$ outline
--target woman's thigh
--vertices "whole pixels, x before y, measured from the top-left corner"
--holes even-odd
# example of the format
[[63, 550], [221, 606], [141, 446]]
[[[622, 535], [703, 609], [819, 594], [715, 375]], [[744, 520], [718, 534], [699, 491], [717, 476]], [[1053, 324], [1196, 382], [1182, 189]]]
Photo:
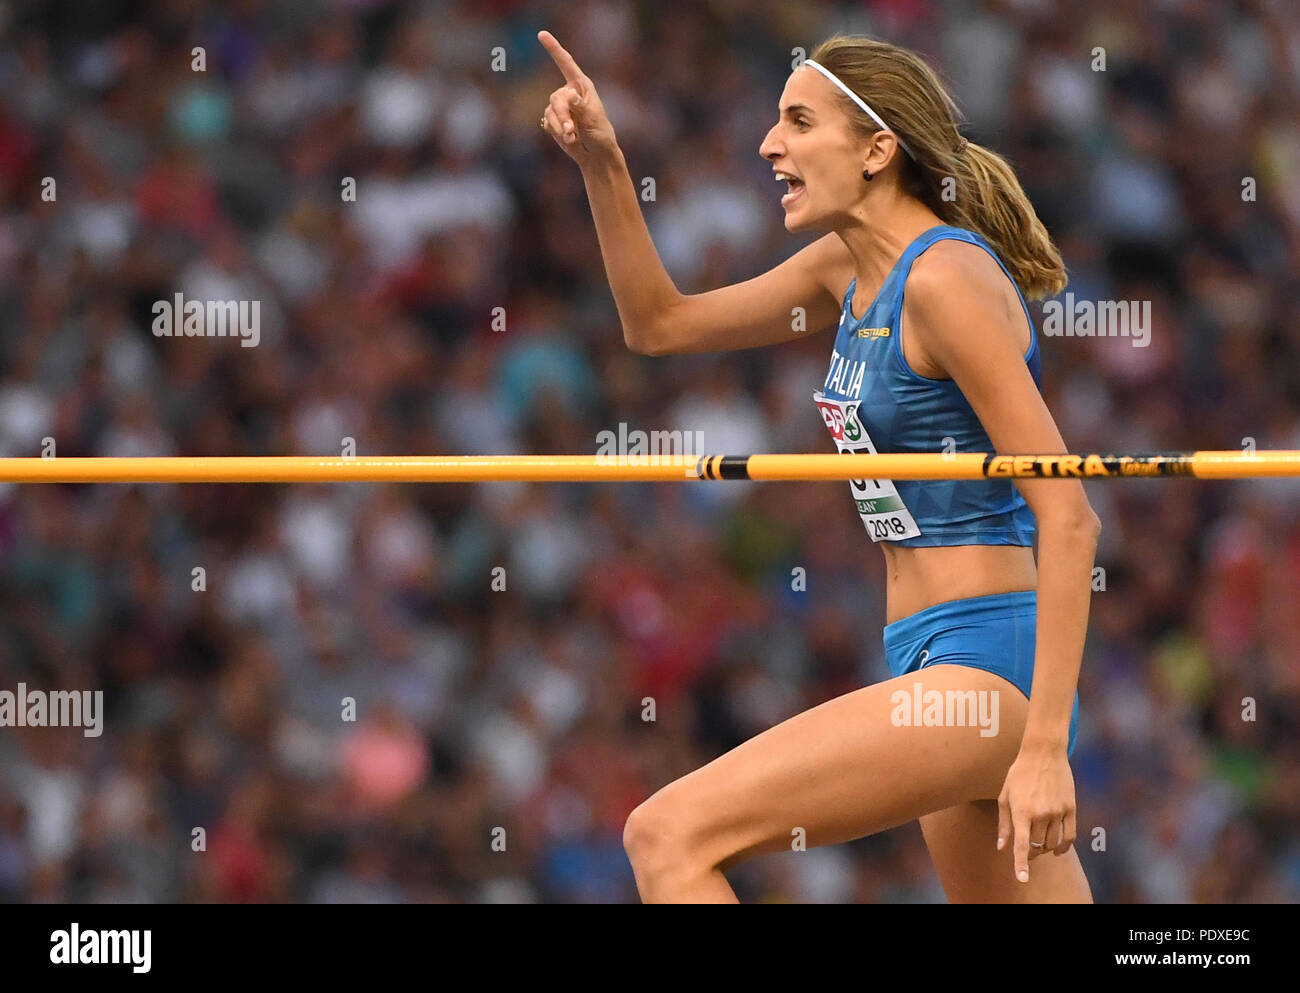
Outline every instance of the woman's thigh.
[[996, 797], [1018, 749], [1028, 706], [1023, 694], [1001, 676], [965, 666], [941, 664], [857, 690], [800, 713], [749, 740], [697, 770], [665, 786], [634, 812], [628, 826], [642, 838], [649, 836], [700, 864], [724, 868], [753, 855], [790, 849], [798, 838], [808, 847], [843, 843], [973, 800]]

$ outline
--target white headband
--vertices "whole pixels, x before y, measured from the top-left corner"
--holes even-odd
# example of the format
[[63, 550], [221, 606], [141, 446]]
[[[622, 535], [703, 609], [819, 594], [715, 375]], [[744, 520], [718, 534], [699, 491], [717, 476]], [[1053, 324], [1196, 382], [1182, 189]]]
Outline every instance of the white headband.
[[803, 65], [812, 67], [821, 73], [854, 101], [881, 129], [889, 131], [894, 135], [899, 145], [909, 157], [916, 161], [915, 157], [904, 141], [881, 118], [870, 106], [832, 73], [819, 63], [810, 59], [805, 59]]

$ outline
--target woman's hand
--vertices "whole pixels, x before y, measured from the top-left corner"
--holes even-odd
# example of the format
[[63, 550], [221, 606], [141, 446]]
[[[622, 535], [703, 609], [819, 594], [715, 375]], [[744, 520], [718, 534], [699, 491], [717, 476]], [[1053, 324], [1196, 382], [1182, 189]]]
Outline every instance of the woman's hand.
[[1028, 882], [1030, 859], [1050, 852], [1059, 856], [1069, 851], [1076, 836], [1076, 809], [1075, 790], [1065, 744], [1047, 746], [1023, 745], [1008, 772], [998, 800], [999, 814], [997, 849], [1001, 852], [1009, 838], [1013, 841], [1014, 870], [1018, 881]]
[[572, 57], [547, 30], [538, 32], [538, 39], [550, 54], [565, 78], [565, 85], [553, 92], [545, 111], [546, 129], [565, 152], [580, 165], [615, 152], [617, 148], [616, 137], [592, 81], [583, 74]]

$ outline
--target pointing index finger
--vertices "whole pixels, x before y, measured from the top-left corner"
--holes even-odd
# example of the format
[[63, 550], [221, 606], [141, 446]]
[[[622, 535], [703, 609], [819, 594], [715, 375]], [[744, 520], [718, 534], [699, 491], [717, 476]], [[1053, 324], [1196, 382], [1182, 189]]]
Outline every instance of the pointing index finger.
[[1013, 859], [1015, 873], [1018, 880], [1023, 883], [1029, 882], [1029, 845], [1031, 825], [1029, 820], [1017, 818], [1014, 823]]
[[549, 31], [543, 30], [538, 32], [538, 39], [550, 54], [553, 60], [564, 76], [566, 81], [571, 84], [579, 84], [582, 77], [581, 71], [573, 58], [560, 44]]

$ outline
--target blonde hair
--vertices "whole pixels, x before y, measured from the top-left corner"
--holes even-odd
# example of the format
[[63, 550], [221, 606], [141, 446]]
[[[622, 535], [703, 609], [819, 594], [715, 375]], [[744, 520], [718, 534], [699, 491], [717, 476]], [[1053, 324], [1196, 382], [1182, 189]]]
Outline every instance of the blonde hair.
[[[904, 187], [934, 211], [947, 224], [975, 231], [993, 248], [1026, 298], [1035, 299], [1059, 294], [1067, 282], [1064, 262], [1007, 161], [991, 150], [963, 138], [959, 132], [960, 112], [938, 76], [917, 54], [905, 48], [861, 36], [835, 35], [820, 43], [809, 57], [829, 70], [870, 105], [909, 148], [914, 158], [899, 149]], [[838, 87], [835, 91], [855, 129], [867, 138], [881, 129]], [[958, 196], [948, 201], [941, 195], [943, 179], [956, 180]]]

